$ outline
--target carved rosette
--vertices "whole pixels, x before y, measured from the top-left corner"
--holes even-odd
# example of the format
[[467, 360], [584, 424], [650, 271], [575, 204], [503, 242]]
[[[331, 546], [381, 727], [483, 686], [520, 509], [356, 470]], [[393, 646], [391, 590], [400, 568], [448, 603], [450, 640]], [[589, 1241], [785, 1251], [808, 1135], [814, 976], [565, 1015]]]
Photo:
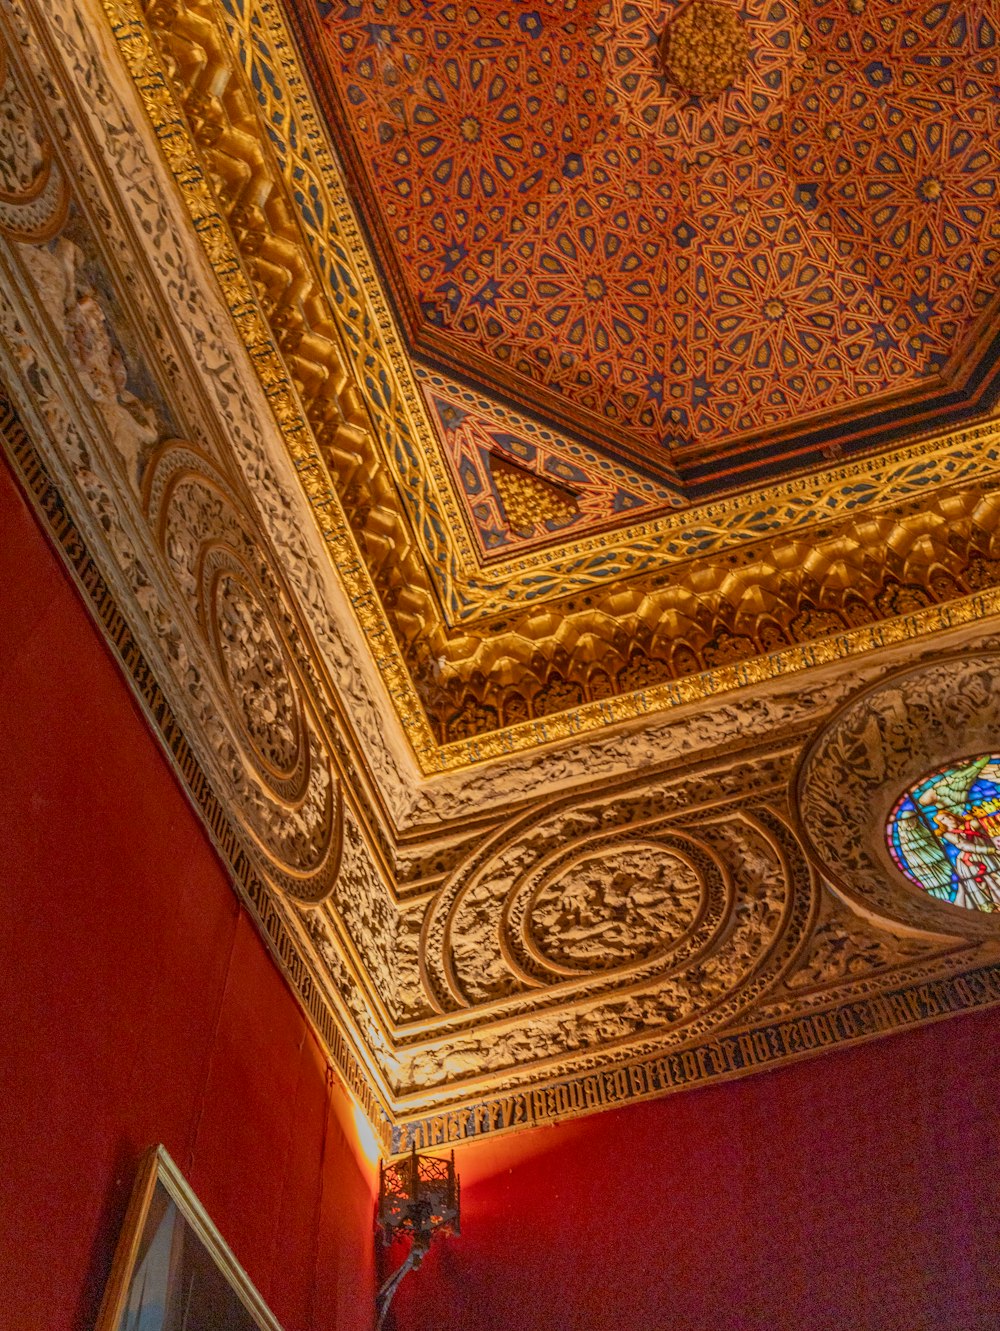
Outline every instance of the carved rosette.
[[970, 754], [993, 751], [1000, 731], [1000, 655], [985, 654], [946, 659], [895, 674], [861, 692], [840, 709], [804, 754], [797, 777], [798, 806], [806, 846], [827, 877], [863, 910], [917, 929], [972, 939], [996, 939], [1000, 933], [1000, 920], [933, 898], [908, 881], [894, 863], [886, 845], [885, 825], [891, 809], [913, 783], [928, 772]]
[[713, 97], [732, 85], [745, 74], [749, 51], [749, 41], [745, 25], [738, 10], [733, 5], [716, 3], [712, 0], [689, 0], [668, 25], [661, 40], [660, 48], [665, 71], [680, 88], [696, 96]]
[[212, 744], [231, 791], [234, 806], [259, 866], [268, 878], [297, 899], [314, 903], [326, 897], [334, 884], [341, 853], [341, 798], [331, 756], [303, 682], [297, 657], [302, 648], [297, 622], [270, 568], [268, 558], [225, 478], [206, 456], [187, 442], [174, 440], [160, 446], [149, 463], [143, 485], [144, 506], [163, 553], [215, 664], [219, 686], [229, 704], [215, 720]]

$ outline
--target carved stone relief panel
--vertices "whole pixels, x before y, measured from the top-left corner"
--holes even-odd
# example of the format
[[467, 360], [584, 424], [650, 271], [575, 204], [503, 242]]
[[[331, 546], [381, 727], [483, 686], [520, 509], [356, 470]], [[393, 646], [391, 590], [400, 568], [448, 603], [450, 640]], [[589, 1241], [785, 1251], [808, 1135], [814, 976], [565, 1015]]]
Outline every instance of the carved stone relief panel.
[[524, 976], [570, 977], [637, 963], [671, 950], [696, 922], [705, 898], [705, 885], [692, 858], [679, 848], [635, 837], [625, 844], [603, 850], [578, 848], [537, 874], [508, 908], [507, 943]]
[[[116, 536], [116, 551], [132, 575], [131, 593], [152, 625], [190, 708], [199, 716], [199, 739], [218, 782], [244, 827], [246, 845], [262, 873], [294, 896], [315, 899], [330, 891], [339, 855], [340, 796], [327, 747], [301, 693], [292, 659], [296, 631], [288, 600], [259, 551], [259, 538], [222, 476], [205, 455], [181, 441], [156, 442], [168, 426], [156, 395], [145, 401], [132, 391], [126, 357], [95, 282], [95, 264], [79, 214], [73, 216], [78, 242], [63, 234], [31, 244], [8, 237], [18, 248], [8, 257], [19, 264], [26, 296], [48, 316], [49, 328], [35, 332], [4, 302], [0, 321], [51, 429], [72, 436], [71, 391], [51, 378], [44, 339], [56, 339], [84, 397], [77, 449], [62, 448], [63, 462], [70, 462], [99, 523]], [[144, 481], [145, 518], [161, 542], [166, 567], [158, 570], [149, 550], [131, 552], [130, 491]], [[190, 621], [179, 620], [164, 571], [172, 573], [192, 615]], [[109, 443], [108, 468], [101, 465], [99, 440]], [[128, 483], [116, 486], [115, 457]]]
[[259, 540], [222, 475], [205, 455], [182, 440], [167, 440], [151, 456], [143, 478], [143, 509], [213, 661], [224, 700], [211, 730], [216, 756], [226, 772], [233, 802], [264, 874], [296, 899], [315, 902], [329, 893], [335, 880], [341, 852], [342, 803], [330, 753], [300, 676], [301, 636], [286, 597], [259, 545]]
[[469, 1080], [487, 1075], [511, 1085], [557, 1065], [587, 1066], [613, 1048], [621, 1052], [673, 1043], [736, 1018], [784, 973], [799, 947], [815, 908], [813, 881], [784, 821], [764, 803], [769, 789], [780, 794], [788, 761], [780, 756], [686, 777], [635, 779], [602, 792], [563, 797], [501, 826], [485, 837], [429, 901], [423, 923], [420, 961], [427, 994], [440, 1016], [422, 1016], [397, 1031], [402, 1095], [461, 1095]]

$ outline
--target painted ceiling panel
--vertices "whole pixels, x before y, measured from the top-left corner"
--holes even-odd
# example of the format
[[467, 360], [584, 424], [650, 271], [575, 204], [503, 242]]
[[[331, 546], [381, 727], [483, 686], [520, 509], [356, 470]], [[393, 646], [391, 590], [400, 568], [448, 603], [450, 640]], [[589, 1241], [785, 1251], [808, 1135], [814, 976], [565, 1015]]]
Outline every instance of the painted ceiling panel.
[[[401, 0], [311, 4], [296, 0], [316, 82], [415, 353], [697, 496], [744, 485], [877, 445], [928, 422], [965, 417], [978, 405], [993, 364], [998, 237], [995, 207], [1000, 131], [997, 31], [988, 5], [864, 0], [747, 0], [738, 6], [710, 0], [417, 5]], [[723, 89], [698, 96], [696, 70], [718, 58]]]

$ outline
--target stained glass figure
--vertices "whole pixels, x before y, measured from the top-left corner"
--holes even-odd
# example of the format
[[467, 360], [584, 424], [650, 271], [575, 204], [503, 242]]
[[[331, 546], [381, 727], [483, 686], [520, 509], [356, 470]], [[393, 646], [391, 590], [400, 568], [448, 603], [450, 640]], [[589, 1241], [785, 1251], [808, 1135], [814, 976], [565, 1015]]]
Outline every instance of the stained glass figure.
[[986, 754], [967, 758], [923, 776], [900, 798], [889, 817], [886, 829], [887, 843], [898, 868], [912, 881], [932, 896], [971, 910], [991, 912], [1000, 910], [1000, 754]]

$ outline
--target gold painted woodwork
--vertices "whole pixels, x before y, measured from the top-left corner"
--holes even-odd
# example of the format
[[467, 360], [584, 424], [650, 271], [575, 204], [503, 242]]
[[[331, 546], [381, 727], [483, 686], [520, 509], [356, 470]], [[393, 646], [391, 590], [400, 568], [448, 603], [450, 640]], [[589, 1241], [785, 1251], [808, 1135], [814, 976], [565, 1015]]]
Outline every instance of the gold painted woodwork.
[[736, 81], [745, 70], [749, 54], [749, 40], [745, 26], [735, 6], [715, 0], [690, 0], [665, 28], [661, 44], [665, 71], [679, 87], [695, 96], [704, 97], [716, 96]]
[[[1000, 431], [992, 422], [690, 510], [480, 567], [340, 179], [279, 11], [273, 4], [246, 4], [238, 24], [212, 0], [154, 0], [145, 20], [125, 2], [105, 5], [169, 162], [192, 211], [239, 330], [257, 365], [335, 563], [341, 569], [367, 636], [381, 643], [379, 665], [424, 771], [450, 769], [785, 673], [992, 613], [996, 566], [993, 546]], [[277, 114], [277, 102], [294, 108], [309, 152], [296, 164], [324, 198], [328, 245], [351, 270], [357, 302], [346, 316], [331, 301], [290, 199], [292, 162], [282, 171], [267, 144], [265, 124]], [[345, 350], [354, 338], [392, 383], [415, 446], [401, 463], [378, 443], [387, 428]], [[275, 56], [262, 107], [250, 93], [243, 65], [259, 33], [266, 33]], [[415, 494], [438, 519], [429, 525], [407, 499]], [[950, 549], [952, 510], [959, 512], [958, 553]], [[374, 326], [384, 339], [384, 354], [367, 337]]]
[[572, 492], [525, 469], [514, 465], [494, 455], [490, 459], [490, 468], [499, 493], [503, 510], [510, 527], [519, 534], [529, 535], [545, 523], [556, 529], [568, 523], [579, 512], [576, 497]]

